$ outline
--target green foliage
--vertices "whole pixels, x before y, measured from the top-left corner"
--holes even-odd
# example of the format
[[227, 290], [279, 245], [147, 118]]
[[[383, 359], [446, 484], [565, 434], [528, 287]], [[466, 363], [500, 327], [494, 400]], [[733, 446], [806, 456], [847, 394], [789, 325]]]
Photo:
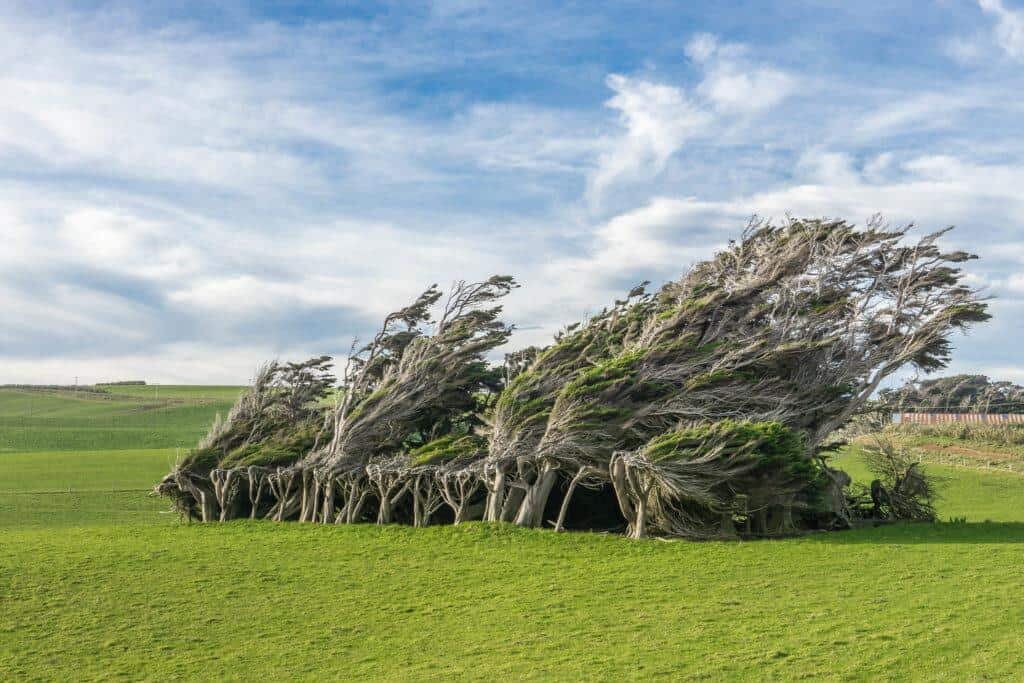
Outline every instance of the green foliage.
[[192, 471], [201, 472], [208, 472], [217, 467], [223, 455], [222, 451], [214, 447], [197, 448], [191, 450], [180, 462], [181, 467]]
[[483, 453], [486, 447], [486, 441], [481, 437], [473, 435], [462, 435], [450, 434], [429, 442], [409, 452], [411, 466], [436, 465], [463, 458], [478, 456]]
[[1020, 447], [1024, 446], [1024, 424], [996, 424], [950, 423], [930, 425], [909, 423], [888, 426], [887, 431], [903, 436], [920, 439], [929, 442], [936, 442], [942, 440], [1010, 448]]
[[233, 450], [219, 462], [218, 467], [225, 468], [255, 466], [275, 467], [291, 465], [306, 455], [313, 447], [316, 442], [320, 425], [307, 422], [296, 427], [283, 430], [258, 443], [247, 444]]
[[632, 380], [636, 364], [643, 359], [643, 350], [636, 350], [622, 353], [613, 358], [603, 361], [579, 374], [577, 378], [569, 382], [562, 391], [560, 397], [567, 399], [575, 399], [598, 394], [607, 389]]
[[870, 497], [873, 503], [872, 517], [883, 515], [891, 519], [934, 521], [936, 517], [934, 506], [937, 482], [926, 473], [920, 461], [906, 448], [891, 439], [876, 437], [872, 443], [863, 447], [862, 454], [868, 469], [876, 477], [870, 487]]
[[[496, 275], [482, 282], [456, 282], [450, 290], [436, 322], [430, 330], [420, 326], [431, 319], [433, 306], [441, 299], [441, 291], [432, 285], [412, 306], [386, 316], [379, 334], [350, 360], [351, 367], [343, 379], [346, 396], [329, 417], [337, 430], [329, 448], [312, 456], [303, 466], [332, 465], [341, 460], [363, 463], [423, 444], [444, 436], [469, 434], [482, 425], [480, 410], [496, 403], [494, 397], [502, 388], [506, 374], [486, 361], [487, 354], [507, 341], [513, 329], [499, 318], [503, 308], [497, 303], [518, 285], [511, 276]], [[406, 340], [396, 345], [396, 338]]]
[[750, 378], [748, 374], [733, 370], [716, 370], [695, 375], [686, 382], [686, 389], [689, 391], [695, 391]]
[[760, 422], [724, 420], [701, 424], [660, 435], [651, 440], [643, 449], [643, 454], [653, 461], [681, 460], [697, 458], [707, 454], [710, 449], [720, 449], [722, 459], [740, 458], [752, 460], [754, 466], [730, 485], [740, 490], [745, 485], [757, 487], [772, 479], [781, 490], [794, 488], [813, 498], [821, 482], [822, 473], [817, 462], [807, 456], [803, 434], [775, 421]]
[[651, 440], [644, 449], [644, 455], [653, 461], [694, 458], [702, 456], [709, 443], [724, 447], [723, 456], [741, 455], [755, 458], [767, 467], [787, 466], [795, 462], [806, 460], [803, 439], [800, 434], [775, 421], [761, 422], [724, 420], [716, 422], [700, 424], [660, 435]]

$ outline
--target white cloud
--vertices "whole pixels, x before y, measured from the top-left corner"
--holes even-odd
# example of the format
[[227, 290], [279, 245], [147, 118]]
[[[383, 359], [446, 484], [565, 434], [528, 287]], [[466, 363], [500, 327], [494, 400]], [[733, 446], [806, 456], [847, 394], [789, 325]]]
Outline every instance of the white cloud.
[[1024, 295], [1024, 273], [1015, 273], [1008, 278], [1004, 287], [1011, 292], [1017, 294]]
[[697, 88], [697, 93], [712, 105], [716, 111], [727, 114], [752, 115], [772, 108], [794, 92], [797, 86], [797, 79], [790, 74], [772, 67], [750, 63], [746, 46], [734, 44], [722, 44], [714, 35], [700, 34], [687, 43], [686, 54], [706, 71], [704, 78]]
[[698, 63], [703, 63], [709, 60], [719, 48], [719, 42], [717, 37], [711, 34], [706, 33], [702, 33], [693, 37], [687, 44], [685, 48], [686, 55], [692, 60]]
[[115, 211], [108, 208], [88, 207], [73, 210], [65, 216], [56, 234], [61, 247], [74, 262], [99, 268], [115, 270], [123, 273], [142, 276], [148, 279], [174, 279], [188, 277], [196, 273], [201, 265], [200, 256], [195, 246], [182, 240], [171, 225], [157, 221]]
[[1020, 60], [1024, 59], [1024, 11], [1008, 9], [1002, 0], [978, 0], [978, 4], [984, 12], [995, 17], [996, 23], [994, 30], [994, 36], [997, 43], [1011, 58]]
[[642, 206], [615, 216], [595, 228], [588, 254], [556, 260], [546, 270], [553, 276], [571, 274], [570, 281], [582, 297], [586, 292], [603, 293], [593, 304], [601, 304], [622, 292], [608, 288], [608, 283], [632, 277], [638, 280], [676, 277], [694, 262], [711, 254], [715, 248], [725, 244], [729, 230], [736, 231], [748, 217], [729, 204], [701, 201], [695, 198], [655, 197]]
[[965, 94], [946, 92], [927, 92], [899, 98], [896, 102], [885, 105], [865, 116], [857, 125], [856, 134], [866, 139], [874, 139], [884, 135], [892, 135], [910, 131], [918, 134], [924, 131], [953, 127], [959, 120], [962, 114], [978, 104], [978, 97]]
[[453, 132], [461, 141], [450, 152], [471, 159], [485, 168], [513, 170], [520, 173], [542, 173], [579, 174], [582, 164], [590, 163], [604, 145], [603, 131], [598, 121], [581, 124], [580, 117], [563, 111], [509, 103], [485, 103], [474, 105], [466, 112], [457, 116], [452, 126]]
[[875, 156], [866, 163], [863, 168], [863, 172], [865, 179], [871, 182], [879, 182], [883, 180], [886, 174], [892, 167], [894, 156], [892, 152], [884, 152]]
[[[947, 238], [946, 243], [978, 252], [983, 260], [970, 268], [974, 284], [996, 286], [1007, 291], [1021, 292], [1024, 281], [1016, 269], [1024, 262], [1024, 245], [1008, 240], [1017, 235], [1016, 218], [1024, 213], [1024, 199], [1017, 189], [1024, 184], [1024, 167], [1013, 165], [978, 164], [947, 155], [922, 155], [900, 160], [891, 152], [872, 157], [859, 169], [848, 154], [812, 148], [799, 158], [793, 182], [780, 183], [777, 187], [715, 201], [664, 196], [653, 197], [639, 207], [618, 214], [595, 228], [593, 248], [586, 256], [570, 261], [574, 271], [610, 274], [633, 272], [645, 276], [664, 268], [679, 272], [680, 256], [708, 256], [715, 246], [735, 235], [751, 214], [781, 221], [788, 213], [797, 216], [839, 217], [862, 223], [878, 212], [895, 224], [914, 222], [924, 230], [935, 230], [954, 223], [960, 227]], [[993, 239], [980, 243], [975, 235], [984, 229]], [[1006, 278], [996, 275], [1007, 270]]]
[[631, 77], [613, 74], [608, 77], [606, 83], [616, 94], [604, 104], [619, 112], [619, 121], [625, 130], [624, 134], [609, 151], [601, 156], [599, 168], [591, 180], [590, 191], [592, 198], [598, 199], [606, 188], [614, 182], [622, 180], [634, 180], [655, 175], [663, 170], [669, 158], [679, 150], [687, 140], [695, 136], [711, 122], [710, 116], [695, 105], [680, 88]]
[[982, 60], [986, 52], [984, 44], [988, 36], [973, 36], [969, 37], [955, 36], [946, 42], [944, 48], [945, 52], [954, 60], [963, 64], [973, 64]]
[[688, 141], [710, 135], [731, 117], [749, 118], [763, 113], [777, 105], [794, 92], [798, 79], [784, 71], [755, 63], [749, 58], [747, 46], [731, 43], [722, 43], [712, 34], [698, 34], [686, 45], [685, 54], [702, 70], [702, 79], [691, 95], [679, 87], [643, 78], [611, 74], [605, 82], [616, 94], [604, 104], [618, 112], [623, 133], [599, 159], [598, 167], [588, 181], [588, 195], [592, 208], [600, 208], [604, 194], [615, 184], [652, 179], [663, 171], [671, 158], [684, 148]]

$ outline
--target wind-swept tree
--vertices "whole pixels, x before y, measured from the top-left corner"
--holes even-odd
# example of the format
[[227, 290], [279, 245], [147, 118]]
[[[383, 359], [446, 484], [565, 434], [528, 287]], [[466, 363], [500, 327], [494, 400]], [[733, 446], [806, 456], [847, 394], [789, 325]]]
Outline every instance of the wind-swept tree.
[[[224, 422], [218, 421], [204, 441], [157, 486], [158, 492], [175, 497], [181, 508], [204, 520], [225, 519], [244, 513], [280, 520], [351, 522], [362, 520], [370, 504], [376, 507], [379, 522], [391, 522], [391, 510], [403, 500], [417, 522], [426, 524], [443, 500], [452, 500], [455, 511], [466, 506], [454, 503], [457, 490], [473, 496], [463, 475], [436, 484], [438, 465], [483, 455], [483, 440], [474, 432], [481, 426], [481, 406], [502, 387], [502, 371], [487, 364], [487, 353], [506, 342], [513, 329], [501, 321], [499, 300], [519, 285], [509, 276], [495, 276], [479, 283], [456, 282], [442, 306], [439, 319], [433, 321], [433, 311], [444, 295], [434, 284], [411, 304], [386, 316], [374, 339], [351, 353], [331, 407], [324, 403], [335, 381], [326, 356], [299, 364], [271, 364], [264, 367]], [[248, 491], [248, 505], [238, 494]]]
[[[540, 525], [553, 486], [559, 476], [609, 477], [620, 500], [671, 495], [654, 481], [647, 487], [630, 486], [630, 468], [663, 469], [668, 465], [651, 465], [643, 455], [653, 442], [676, 430], [728, 420], [781, 424], [799, 436], [805, 466], [801, 485], [787, 475], [782, 483], [747, 492], [734, 481], [731, 488], [753, 505], [760, 529], [777, 507], [790, 519], [801, 490], [818, 488], [831, 471], [814, 461], [824, 437], [850, 418], [885, 378], [907, 363], [926, 371], [944, 366], [949, 357], [949, 332], [988, 318], [975, 292], [961, 283], [956, 264], [971, 258], [967, 253], [939, 251], [936, 233], [906, 244], [907, 229], [888, 230], [876, 222], [862, 230], [841, 221], [789, 221], [785, 225], [752, 224], [742, 239], [649, 299], [638, 291], [545, 352], [506, 391], [537, 386], [535, 394], [500, 398], [498, 405], [514, 418], [496, 422], [491, 458], [497, 458], [509, 445], [526, 443], [533, 453], [517, 455], [518, 488], [504, 500], [519, 500], [514, 520], [521, 525]], [[647, 527], [643, 519], [629, 522], [634, 531]], [[637, 499], [630, 510], [653, 507]]]
[[[218, 415], [206, 436], [156, 487], [156, 492], [172, 497], [180, 512], [208, 521], [218, 516], [222, 521], [232, 515], [243, 487], [249, 488], [250, 497], [262, 496], [262, 481], [270, 467], [293, 464], [317, 445], [322, 433], [326, 408], [324, 401], [335, 383], [330, 356], [319, 356], [300, 363], [267, 363], [259, 369], [251, 386], [244, 391], [225, 419]], [[261, 482], [258, 490], [252, 488], [252, 482]]]
[[[482, 519], [565, 529], [582, 507], [594, 518], [616, 519], [633, 538], [652, 533], [697, 537], [784, 534], [800, 529], [842, 527], [864, 511], [860, 494], [847, 492], [850, 477], [828, 466], [823, 449], [826, 438], [855, 414], [888, 376], [906, 365], [927, 373], [948, 364], [951, 334], [988, 318], [984, 301], [962, 281], [959, 265], [974, 256], [939, 249], [940, 231], [912, 242], [908, 228], [892, 229], [875, 220], [863, 229], [838, 220], [789, 220], [780, 225], [755, 221], [736, 242], [651, 295], [645, 282], [589, 320], [563, 329], [550, 346], [507, 354], [503, 369], [488, 365], [487, 357], [508, 340], [513, 328], [500, 320], [500, 300], [518, 285], [508, 276], [454, 285], [446, 300], [434, 285], [411, 304], [388, 315], [372, 341], [352, 351], [330, 407], [324, 406], [330, 382], [328, 358], [264, 369], [230, 414], [157, 488], [203, 520], [241, 515], [323, 522], [402, 521], [416, 525]], [[930, 490], [904, 475], [885, 512], [887, 519], [931, 509], [914, 501]]]
[[[464, 456], [466, 441], [451, 437], [469, 437], [477, 419], [475, 410], [480, 392], [499, 389], [500, 373], [487, 365], [486, 354], [507, 341], [513, 329], [499, 319], [502, 308], [495, 303], [518, 285], [510, 276], [494, 276], [480, 283], [456, 282], [429, 334], [420, 329], [430, 318], [430, 309], [443, 296], [435, 285], [424, 292], [413, 305], [388, 316], [376, 338], [355, 356], [343, 379], [343, 397], [333, 415], [333, 438], [326, 448], [311, 453], [299, 466], [310, 481], [304, 482], [305, 503], [300, 510], [300, 519], [331, 521], [340, 514], [345, 521], [358, 521], [367, 501], [387, 495], [395, 486], [381, 486], [385, 461], [391, 463], [392, 469], [405, 461], [393, 459], [413, 446], [435, 453], [430, 462]], [[423, 494], [431, 498], [432, 487], [424, 494], [427, 472], [418, 472], [413, 479], [424, 485], [409, 485], [415, 510], [420, 510]], [[378, 483], [371, 481], [366, 467], [373, 462]], [[339, 497], [343, 501], [341, 513], [334, 512]], [[392, 495], [382, 507], [389, 508]]]

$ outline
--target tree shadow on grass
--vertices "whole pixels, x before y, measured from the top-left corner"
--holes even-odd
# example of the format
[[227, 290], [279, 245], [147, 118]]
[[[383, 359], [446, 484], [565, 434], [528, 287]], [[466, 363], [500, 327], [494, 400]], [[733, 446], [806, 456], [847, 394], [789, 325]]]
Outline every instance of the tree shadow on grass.
[[811, 537], [814, 541], [835, 544], [891, 544], [895, 545], [916, 544], [1018, 544], [1024, 546], [1024, 522], [996, 522], [987, 521], [974, 523], [966, 522], [907, 523], [885, 524], [872, 528], [863, 528], [854, 530], [816, 534]]

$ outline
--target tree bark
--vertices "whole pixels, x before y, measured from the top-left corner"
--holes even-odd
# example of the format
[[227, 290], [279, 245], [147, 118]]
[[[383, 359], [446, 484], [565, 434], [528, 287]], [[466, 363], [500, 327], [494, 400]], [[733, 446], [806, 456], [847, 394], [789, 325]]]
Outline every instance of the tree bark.
[[329, 524], [334, 521], [335, 511], [335, 488], [333, 479], [329, 473], [325, 478], [323, 484], [323, 497], [321, 521], [324, 524]]
[[636, 523], [636, 511], [629, 498], [627, 476], [626, 478], [627, 465], [622, 457], [614, 458], [610, 465], [609, 473], [612, 484], [621, 512], [627, 523], [627, 536], [632, 536]]
[[506, 484], [506, 474], [504, 470], [501, 466], [495, 465], [494, 470], [493, 480], [487, 484], [488, 492], [484, 517], [485, 521], [493, 522], [500, 521], [502, 517], [502, 510], [505, 499], [507, 485]]
[[558, 470], [546, 463], [539, 472], [536, 480], [528, 489], [519, 509], [515, 522], [518, 526], [531, 527], [538, 527], [542, 523], [544, 510], [552, 488], [558, 476]]
[[525, 495], [524, 485], [518, 482], [514, 482], [506, 485], [507, 492], [500, 511], [498, 519], [495, 521], [512, 522]]

